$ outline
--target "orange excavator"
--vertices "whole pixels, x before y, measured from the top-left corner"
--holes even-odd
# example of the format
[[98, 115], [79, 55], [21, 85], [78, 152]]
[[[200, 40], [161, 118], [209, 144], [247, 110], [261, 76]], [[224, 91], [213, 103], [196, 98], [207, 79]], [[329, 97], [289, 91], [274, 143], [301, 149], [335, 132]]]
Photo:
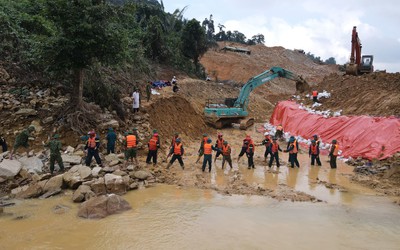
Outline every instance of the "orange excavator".
[[358, 36], [358, 33], [356, 29], [356, 26], [354, 26], [352, 32], [352, 39], [351, 44], [352, 42], [351, 50], [350, 63], [346, 65], [346, 74], [351, 75], [358, 75], [366, 73], [370, 73], [374, 71], [373, 62], [373, 55], [365, 55], [361, 56], [361, 49], [362, 47], [361, 42]]

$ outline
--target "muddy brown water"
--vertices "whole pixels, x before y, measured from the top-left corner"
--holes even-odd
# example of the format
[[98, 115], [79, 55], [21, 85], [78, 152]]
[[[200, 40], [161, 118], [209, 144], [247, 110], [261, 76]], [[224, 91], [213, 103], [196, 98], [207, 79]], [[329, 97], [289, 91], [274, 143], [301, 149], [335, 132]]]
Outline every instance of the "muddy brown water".
[[[300, 156], [301, 169], [283, 167], [278, 171], [269, 171], [263, 162], [262, 149], [256, 152], [256, 169], [248, 171], [244, 157], [239, 163], [234, 162], [234, 169], [240, 171], [249, 185], [260, 185], [271, 190], [281, 185], [312, 195], [323, 201], [318, 203], [281, 201], [263, 196], [241, 195], [224, 195], [210, 189], [198, 189], [159, 184], [153, 187], [127, 193], [124, 197], [132, 206], [132, 210], [100, 220], [84, 220], [76, 216], [79, 205], [71, 202], [72, 191], [62, 196], [41, 200], [36, 199], [20, 201], [13, 207], [6, 207], [0, 218], [0, 249], [200, 249], [396, 249], [400, 249], [400, 208], [391, 201], [389, 197], [379, 196], [373, 191], [350, 182], [348, 177], [352, 172], [352, 168], [340, 162], [337, 170], [329, 169], [326, 157], [322, 157], [323, 167], [310, 166], [308, 157], [304, 154]], [[228, 169], [223, 170], [218, 167], [205, 174], [214, 187], [224, 186], [233, 171]], [[241, 140], [233, 140], [242, 132], [233, 132], [229, 139], [236, 148]], [[186, 156], [187, 162], [195, 162], [196, 154]], [[65, 209], [54, 212], [55, 206], [61, 206]], [[182, 174], [182, 170], [177, 167], [172, 170]], [[194, 150], [196, 146], [188, 146], [187, 151]], [[281, 158], [285, 159], [287, 155], [282, 153]], [[217, 160], [219, 167], [221, 162]]]

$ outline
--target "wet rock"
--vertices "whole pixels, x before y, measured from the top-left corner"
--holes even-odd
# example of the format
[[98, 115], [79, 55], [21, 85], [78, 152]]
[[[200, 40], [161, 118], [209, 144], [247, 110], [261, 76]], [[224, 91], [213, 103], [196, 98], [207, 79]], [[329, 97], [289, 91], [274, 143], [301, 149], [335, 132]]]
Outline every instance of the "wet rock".
[[80, 208], [78, 212], [78, 216], [83, 218], [92, 219], [97, 219], [104, 218], [110, 215], [122, 212], [123, 211], [130, 210], [131, 208], [130, 204], [124, 199], [120, 196], [113, 194], [109, 195], [104, 195], [96, 197], [82, 203]]
[[14, 114], [18, 115], [31, 116], [33, 116], [37, 115], [37, 111], [33, 109], [23, 108], [19, 110]]
[[70, 163], [72, 165], [77, 165], [81, 163], [81, 159], [82, 159], [80, 156], [76, 155], [71, 155], [63, 154], [62, 157], [64, 163]]
[[53, 212], [56, 214], [63, 214], [69, 211], [70, 209], [70, 207], [63, 205], [55, 205], [57, 206], [53, 207]]
[[119, 122], [116, 120], [113, 119], [104, 123], [100, 124], [100, 129], [104, 129], [112, 127], [113, 128], [118, 128], [119, 126]]
[[72, 198], [73, 202], [82, 202], [88, 200], [93, 197], [95, 197], [95, 193], [91, 190], [90, 186], [84, 185], [82, 185], [78, 187], [78, 188], [74, 193]]
[[114, 160], [110, 162], [109, 165], [111, 167], [118, 165], [120, 161], [118, 160]]
[[36, 156], [32, 157], [27, 157], [25, 156], [17, 160], [20, 162], [21, 162], [23, 168], [27, 169], [29, 173], [34, 173], [41, 174], [43, 171], [43, 162], [37, 157]]
[[36, 198], [42, 195], [43, 193], [43, 189], [39, 183], [34, 183], [36, 184], [29, 185], [29, 187], [25, 190], [16, 194], [16, 198], [27, 199], [32, 198]]
[[129, 185], [129, 190], [133, 190], [138, 189], [139, 185], [137, 182], [134, 182]]
[[11, 160], [5, 159], [0, 163], [0, 176], [3, 177], [8, 178], [12, 178], [16, 176], [20, 171], [22, 167], [22, 165], [19, 161], [15, 160]]
[[46, 199], [55, 195], [60, 194], [62, 190], [60, 189], [62, 188], [57, 188], [59, 189], [54, 189], [46, 192], [38, 198], [42, 199]]
[[118, 169], [114, 171], [113, 174], [116, 175], [123, 176], [127, 175], [127, 173], [121, 170]]
[[102, 168], [102, 171], [106, 173], [112, 173], [116, 170], [112, 167], [107, 166], [107, 167]]
[[150, 177], [152, 177], [151, 173], [147, 171], [143, 170], [140, 170], [135, 172], [134, 171], [133, 176], [136, 178], [140, 180], [146, 180]]
[[75, 150], [73, 147], [69, 146], [68, 145], [65, 152], [66, 154], [69, 153], [73, 153]]
[[27, 190], [29, 186], [30, 185], [25, 185], [23, 186], [17, 187], [11, 190], [11, 194], [14, 196], [23, 191]]
[[91, 170], [89, 167], [80, 165], [75, 165], [77, 166], [72, 167], [68, 172], [63, 175], [64, 182], [71, 188], [74, 189], [78, 188], [82, 183], [82, 182], [90, 179], [91, 177]]
[[107, 193], [121, 194], [125, 194], [126, 192], [127, 187], [123, 180], [121, 176], [116, 175], [112, 174], [107, 174], [104, 176], [105, 182], [105, 184], [107, 189]]
[[92, 191], [98, 196], [98, 195], [102, 195], [107, 194], [107, 191], [104, 178], [102, 177], [101, 177], [97, 179], [90, 185]]
[[54, 118], [53, 120], [53, 117], [49, 116], [51, 117], [47, 117], [42, 120], [42, 122], [43, 124], [47, 124], [53, 122]]
[[62, 188], [63, 186], [63, 175], [58, 175], [53, 177], [47, 181], [42, 181], [44, 182], [43, 189], [44, 192], [50, 192], [48, 191], [58, 190]]
[[119, 161], [118, 155], [114, 154], [109, 154], [104, 157], [107, 162], [118, 161]]

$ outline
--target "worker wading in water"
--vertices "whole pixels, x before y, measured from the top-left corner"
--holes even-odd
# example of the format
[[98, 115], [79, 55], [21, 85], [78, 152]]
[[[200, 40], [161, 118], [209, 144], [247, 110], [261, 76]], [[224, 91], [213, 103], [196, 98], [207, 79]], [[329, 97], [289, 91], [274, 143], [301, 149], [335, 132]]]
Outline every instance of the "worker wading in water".
[[298, 143], [294, 136], [291, 136], [289, 140], [289, 142], [287, 148], [284, 152], [289, 152], [289, 157], [290, 167], [293, 168], [295, 164], [299, 169], [300, 166], [297, 158], [298, 150]]
[[206, 143], [202, 146], [204, 146], [204, 155], [202, 167], [202, 172], [204, 172], [207, 164], [208, 163], [209, 168], [209, 172], [211, 172], [212, 166], [212, 150], [218, 151], [216, 150], [218, 149], [211, 144], [212, 140], [209, 138], [208, 138]]
[[269, 163], [269, 168], [271, 168], [274, 160], [276, 161], [276, 165], [278, 169], [280, 167], [279, 156], [279, 151], [283, 152], [281, 150], [276, 137], [274, 137], [272, 138], [273, 142], [269, 145], [271, 153], [272, 154]]
[[221, 149], [223, 157], [222, 164], [222, 169], [224, 168], [225, 162], [228, 162], [229, 165], [232, 170], [232, 166], [231, 151], [231, 147], [226, 140], [225, 142], [224, 140], [223, 144], [222, 149]]
[[330, 161], [330, 165], [332, 169], [336, 169], [337, 167], [337, 157], [339, 154], [339, 147], [337, 143], [337, 140], [333, 139], [335, 140], [332, 140], [332, 144], [329, 152]]

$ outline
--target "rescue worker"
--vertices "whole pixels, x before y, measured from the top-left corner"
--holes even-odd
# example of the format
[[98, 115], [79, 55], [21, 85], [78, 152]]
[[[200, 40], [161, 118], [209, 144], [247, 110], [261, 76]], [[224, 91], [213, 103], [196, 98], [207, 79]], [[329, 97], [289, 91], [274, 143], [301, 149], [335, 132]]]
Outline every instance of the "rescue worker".
[[196, 162], [197, 164], [202, 156], [203, 156], [204, 152], [204, 145], [207, 141], [208, 140], [208, 136], [205, 132], [203, 135], [203, 137], [201, 141], [200, 147], [198, 151], [198, 158], [197, 158]]
[[56, 161], [57, 162], [60, 169], [60, 173], [64, 172], [64, 168], [63, 161], [62, 159], [60, 150], [62, 150], [62, 145], [60, 141], [58, 140], [60, 136], [57, 134], [56, 133], [53, 137], [52, 141], [51, 139], [46, 145], [43, 141], [42, 143], [44, 146], [49, 148], [50, 150], [50, 172], [53, 176], [54, 169], [54, 165]]
[[31, 132], [32, 134], [35, 130], [35, 127], [31, 125], [26, 129], [24, 130], [19, 134], [17, 135], [12, 151], [11, 150], [9, 159], [11, 160], [13, 159], [13, 155], [18, 148], [22, 146], [23, 147], [25, 147], [28, 158], [29, 156], [29, 146], [28, 141], [30, 136], [31, 138]]
[[151, 97], [152, 86], [152, 82], [150, 80], [146, 86], [146, 92], [147, 102], [149, 102]]
[[250, 136], [251, 135], [246, 135], [245, 139], [243, 139], [243, 142], [241, 150], [238, 156], [237, 162], [239, 162], [240, 159], [247, 151], [249, 143], [253, 141], [252, 140]]
[[158, 137], [158, 133], [154, 133], [148, 144], [148, 153], [146, 161], [147, 164], [151, 164], [151, 158], [153, 162], [153, 166], [157, 164], [157, 154], [158, 150], [160, 147], [160, 145]]
[[8, 147], [5, 139], [1, 134], [0, 138], [0, 142], [2, 149], [3, 154], [4, 152], [8, 151]]
[[317, 134], [315, 134], [314, 133], [313, 138], [316, 142], [317, 147], [319, 148], [320, 146], [320, 141]]
[[276, 131], [275, 136], [278, 140], [282, 139], [283, 135], [283, 129], [282, 124], [280, 124], [276, 127]]
[[315, 161], [317, 162], [318, 166], [321, 166], [320, 156], [319, 158], [320, 151], [318, 146], [315, 140], [312, 140], [309, 149], [309, 157], [311, 157], [311, 165], [314, 166]]
[[86, 163], [85, 161], [86, 166], [90, 166], [93, 156], [95, 159], [97, 164], [101, 167], [103, 166], [99, 155], [100, 139], [96, 134], [94, 130], [93, 130], [89, 132], [89, 137], [84, 148], [87, 153], [86, 154]]
[[115, 143], [117, 139], [116, 133], [114, 132], [113, 128], [110, 127], [106, 136], [107, 142], [107, 154], [113, 153], [114, 155], [115, 151]]
[[263, 145], [265, 146], [264, 161], [265, 162], [267, 162], [267, 158], [269, 154], [271, 158], [273, 156], [271, 150], [271, 146], [270, 148], [271, 142], [272, 144], [271, 138], [268, 132], [265, 132], [264, 135], [265, 138], [264, 139], [260, 144], [257, 145], [259, 146]]
[[315, 103], [318, 102], [318, 91], [314, 90], [315, 91], [312, 91], [313, 102]]
[[246, 155], [248, 158], [248, 169], [255, 168], [254, 161], [253, 159], [255, 150], [255, 145], [252, 140], [250, 140], [247, 145], [246, 154]]
[[[169, 150], [171, 150], [171, 149], [175, 144], [177, 138], [179, 138], [179, 133], [175, 132], [173, 137], [171, 141], [171, 143], [169, 147]], [[168, 158], [174, 153], [170, 151], [169, 152], [167, 156], [166, 161], [168, 161]]]
[[130, 159], [133, 165], [133, 160], [135, 160], [135, 164], [138, 165], [137, 154], [137, 138], [133, 131], [128, 131], [128, 134], [125, 138], [124, 143], [125, 151], [125, 155], [126, 165]]
[[208, 137], [206, 144], [205, 142], [203, 146], [204, 150], [204, 155], [202, 167], [202, 172], [204, 172], [207, 164], [208, 163], [209, 168], [209, 172], [211, 172], [212, 164], [212, 150], [218, 151], [216, 150], [218, 149], [211, 144], [212, 140], [209, 138]]
[[229, 165], [232, 170], [232, 166], [231, 151], [231, 146], [227, 143], [229, 142], [225, 141], [223, 142], [222, 151], [221, 149], [223, 157], [222, 162], [222, 169], [224, 168], [225, 162], [228, 162]]
[[218, 133], [217, 139], [215, 144], [215, 148], [217, 148], [218, 149], [216, 154], [215, 156], [214, 163], [215, 163], [217, 158], [222, 154], [222, 147], [224, 142], [223, 135], [222, 133]]
[[338, 154], [339, 154], [339, 147], [337, 143], [337, 140], [333, 139], [335, 140], [332, 140], [332, 144], [331, 146], [329, 155], [330, 159], [330, 165], [332, 169], [336, 169], [337, 167], [337, 162], [336, 162]]
[[280, 167], [279, 156], [279, 151], [283, 152], [282, 151], [277, 141], [277, 138], [275, 137], [272, 138], [273, 142], [268, 146], [270, 147], [271, 157], [269, 163], [269, 168], [271, 168], [274, 160], [276, 160], [276, 165], [278, 169]]
[[167, 169], [169, 169], [176, 159], [179, 163], [183, 170], [184, 170], [184, 164], [182, 158], [182, 157], [184, 153], [184, 149], [180, 138], [177, 138], [174, 145], [171, 149], [171, 151], [173, 154], [171, 159], [167, 166]]
[[291, 136], [289, 140], [289, 142], [286, 150], [283, 151], [285, 152], [289, 152], [289, 157], [290, 167], [293, 168], [295, 164], [299, 169], [300, 166], [297, 158], [298, 150], [298, 143], [294, 136]]

